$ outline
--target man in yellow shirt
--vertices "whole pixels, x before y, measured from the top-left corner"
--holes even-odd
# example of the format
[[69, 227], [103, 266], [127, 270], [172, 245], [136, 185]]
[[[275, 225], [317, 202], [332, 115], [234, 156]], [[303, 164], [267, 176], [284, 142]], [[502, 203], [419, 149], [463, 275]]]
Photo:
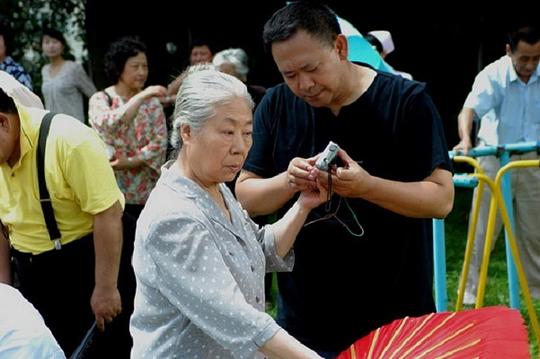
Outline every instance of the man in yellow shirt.
[[117, 185], [103, 144], [95, 132], [70, 116], [57, 114], [52, 120], [46, 144], [44, 164], [44, 176], [60, 237], [58, 246], [51, 240], [40, 202], [40, 192], [36, 167], [38, 137], [41, 122], [47, 111], [18, 104], [5, 93], [0, 82], [0, 218], [3, 229], [0, 233], [0, 282], [11, 284], [12, 270], [21, 292], [40, 312], [68, 357], [73, 352], [94, 320], [101, 330], [122, 311], [120, 294], [118, 290], [118, 276], [122, 244], [122, 209], [125, 200]]

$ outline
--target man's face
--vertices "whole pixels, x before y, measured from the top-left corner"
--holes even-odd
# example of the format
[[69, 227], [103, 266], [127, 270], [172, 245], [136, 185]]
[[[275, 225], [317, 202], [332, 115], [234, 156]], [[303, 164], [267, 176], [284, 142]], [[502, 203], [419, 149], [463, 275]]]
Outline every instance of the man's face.
[[507, 54], [511, 57], [513, 65], [517, 74], [524, 82], [528, 82], [528, 81], [532, 75], [536, 70], [538, 66], [540, 58], [540, 41], [534, 44], [529, 44], [523, 41], [519, 41], [516, 47], [515, 51], [512, 52], [508, 44], [507, 47]]
[[338, 46], [328, 46], [301, 29], [290, 38], [284, 41], [272, 43], [272, 54], [275, 62], [286, 83], [295, 94], [314, 107], [329, 107], [337, 103], [341, 97], [340, 80], [340, 74], [344, 64], [342, 55]]
[[3, 61], [6, 56], [6, 48], [5, 41], [3, 35], [0, 34], [0, 61]]
[[8, 163], [11, 167], [18, 159], [20, 155], [19, 140], [19, 126], [18, 115], [0, 112], [0, 164]]
[[190, 57], [190, 64], [192, 65], [200, 63], [204, 63], [211, 62], [212, 60], [212, 53], [208, 46], [207, 45], [203, 45], [201, 46], [194, 46], [192, 49]]

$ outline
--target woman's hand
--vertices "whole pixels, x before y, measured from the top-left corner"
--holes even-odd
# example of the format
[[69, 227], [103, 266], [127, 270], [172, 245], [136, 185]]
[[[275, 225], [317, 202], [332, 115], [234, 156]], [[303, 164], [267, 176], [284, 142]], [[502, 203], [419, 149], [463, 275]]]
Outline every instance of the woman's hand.
[[288, 186], [296, 191], [313, 190], [317, 188], [315, 181], [315, 177], [311, 176], [310, 178], [310, 173], [314, 167], [315, 162], [317, 157], [314, 157], [306, 159], [298, 157], [291, 159], [287, 171], [287, 176]]
[[141, 90], [140, 96], [144, 99], [150, 98], [152, 97], [156, 97], [161, 100], [160, 101], [164, 100], [167, 96], [167, 90], [164, 86], [158, 85], [152, 85], [154, 86], [149, 86], [142, 91]]
[[310, 210], [317, 207], [328, 200], [328, 192], [321, 184], [318, 180], [315, 183], [317, 187], [313, 189], [309, 188], [306, 189], [301, 192], [298, 201], [299, 205], [306, 209]]

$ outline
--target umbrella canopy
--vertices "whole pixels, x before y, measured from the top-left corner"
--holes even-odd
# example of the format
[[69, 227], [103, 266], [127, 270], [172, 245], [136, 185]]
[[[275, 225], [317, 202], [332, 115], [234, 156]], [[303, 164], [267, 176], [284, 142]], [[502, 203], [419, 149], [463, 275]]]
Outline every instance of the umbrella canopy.
[[381, 327], [360, 339], [339, 355], [336, 359], [385, 358], [416, 358], [515, 358], [529, 358], [527, 331], [519, 311], [500, 306], [457, 312], [450, 312], [434, 313], [415, 318], [406, 317]]

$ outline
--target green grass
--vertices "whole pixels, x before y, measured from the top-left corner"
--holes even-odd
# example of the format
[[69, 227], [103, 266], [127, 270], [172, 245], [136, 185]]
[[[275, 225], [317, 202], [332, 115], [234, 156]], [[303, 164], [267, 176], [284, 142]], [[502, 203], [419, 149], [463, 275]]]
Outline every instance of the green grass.
[[[465, 249], [469, 212], [472, 199], [472, 190], [469, 189], [457, 188], [453, 212], [445, 219], [445, 226], [447, 265], [448, 310], [454, 310], [457, 297], [457, 293]], [[490, 259], [490, 264], [488, 268], [488, 278], [484, 300], [484, 306], [496, 305], [501, 304], [509, 306], [508, 285], [505, 252], [505, 243], [503, 233], [496, 242], [496, 243]], [[537, 358], [539, 354], [538, 347], [535, 337], [532, 332], [525, 302], [521, 299], [521, 313], [529, 330], [529, 340], [532, 357]], [[533, 300], [533, 304], [538, 315], [540, 309], [540, 300]], [[472, 306], [465, 306], [465, 308], [472, 308]]]
[[[465, 249], [467, 228], [469, 213], [472, 197], [472, 190], [469, 189], [457, 188], [455, 201], [453, 210], [449, 216], [445, 219], [445, 228], [447, 265], [448, 310], [455, 310], [455, 304], [457, 297], [457, 290], [459, 282]], [[508, 284], [506, 267], [505, 248], [503, 235], [497, 241], [491, 256], [488, 272], [488, 280], [485, 293], [484, 306], [497, 305], [509, 305]], [[538, 344], [530, 328], [528, 315], [525, 304], [522, 299], [521, 308], [521, 313], [529, 330], [529, 336], [530, 350], [534, 358], [539, 357]], [[268, 310], [268, 313], [275, 317], [277, 309], [273, 300], [272, 305]], [[277, 286], [274, 274], [274, 278], [272, 290], [274, 299], [277, 294]], [[540, 311], [540, 300], [532, 300], [538, 314]], [[465, 310], [473, 306], [464, 306]]]

